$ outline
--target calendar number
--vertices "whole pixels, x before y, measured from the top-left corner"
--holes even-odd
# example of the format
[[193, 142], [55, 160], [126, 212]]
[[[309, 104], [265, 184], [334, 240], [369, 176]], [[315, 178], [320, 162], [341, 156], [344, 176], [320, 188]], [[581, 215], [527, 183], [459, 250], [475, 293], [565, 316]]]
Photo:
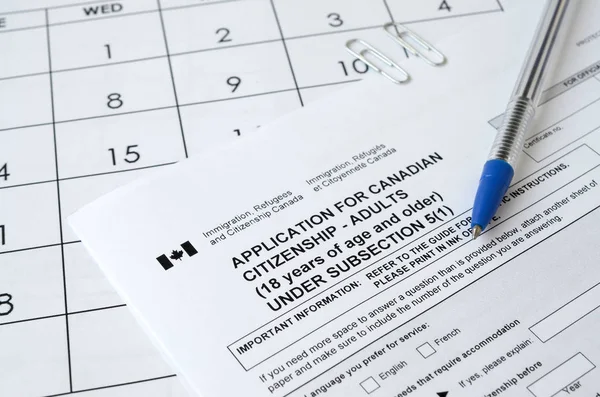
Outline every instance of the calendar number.
[[5, 245], [5, 225], [0, 225], [0, 245]]
[[448, 3], [447, 0], [442, 0], [442, 1], [439, 7], [438, 6], [438, 10], [445, 10], [449, 12], [451, 12], [451, 7]]
[[107, 101], [107, 106], [111, 109], [116, 109], [120, 108], [123, 104], [123, 100], [121, 99], [121, 95], [117, 93], [112, 93], [107, 96], [108, 102]]
[[230, 32], [228, 28], [218, 28], [215, 33], [216, 35], [220, 35], [219, 41], [217, 42], [222, 43], [230, 42], [233, 40], [230, 38], [228, 38], [230, 34]]
[[329, 25], [332, 27], [338, 27], [342, 26], [344, 22], [341, 18], [340, 14], [336, 13], [331, 13], [327, 15], [327, 17], [329, 20]]
[[240, 78], [236, 76], [232, 76], [227, 79], [227, 84], [232, 87], [232, 93], [236, 91], [240, 85], [241, 84], [241, 80]]
[[13, 311], [14, 307], [15, 306], [11, 303], [12, 297], [10, 294], [6, 293], [2, 293], [1, 295], [0, 293], [0, 316], [4, 316], [9, 314]]
[[[134, 149], [138, 147], [138, 145], [129, 145], [126, 150], [125, 155], [122, 160], [128, 163], [134, 163], [138, 161], [141, 157], [140, 153], [134, 150]], [[117, 160], [115, 150], [114, 148], [109, 148], [108, 150], [111, 154], [112, 162], [113, 166], [117, 166]]]
[[105, 44], [104, 46], [106, 49], [106, 51], [108, 59], [112, 59], [112, 57], [111, 48], [109, 44]]
[[[351, 70], [352, 70], [356, 73], [361, 74], [367, 73], [369, 69], [368, 65], [358, 59], [355, 59], [352, 63]], [[340, 64], [342, 68], [343, 72], [345, 76], [349, 76], [349, 70], [346, 65], [344, 61], [338, 61], [338, 64]]]
[[235, 132], [237, 136], [241, 136], [241, 134], [240, 129], [234, 129], [233, 132]]
[[5, 164], [1, 167], [0, 168], [0, 178], [4, 178], [5, 181], [8, 180], [8, 176], [10, 176], [10, 174], [8, 172], [7, 163], [3, 163]]

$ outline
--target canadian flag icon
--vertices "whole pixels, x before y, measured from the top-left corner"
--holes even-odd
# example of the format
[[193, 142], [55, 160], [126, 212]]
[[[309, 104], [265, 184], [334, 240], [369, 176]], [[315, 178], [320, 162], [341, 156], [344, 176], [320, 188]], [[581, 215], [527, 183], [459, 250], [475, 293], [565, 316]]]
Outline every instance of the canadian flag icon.
[[174, 261], [178, 260], [181, 261], [184, 257], [184, 252], [189, 257], [193, 256], [198, 253], [195, 247], [188, 241], [180, 244], [181, 250], [177, 249], [172, 250], [169, 256], [163, 254], [156, 258], [157, 260], [164, 269], [164, 270], [168, 270], [174, 266], [172, 260]]

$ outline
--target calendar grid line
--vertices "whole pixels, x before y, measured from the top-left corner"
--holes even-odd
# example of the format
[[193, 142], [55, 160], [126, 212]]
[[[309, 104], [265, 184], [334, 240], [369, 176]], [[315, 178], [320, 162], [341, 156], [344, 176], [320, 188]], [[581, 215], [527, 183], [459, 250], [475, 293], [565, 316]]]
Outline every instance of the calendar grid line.
[[[170, 106], [166, 106], [154, 108], [136, 110], [127, 112], [121, 112], [113, 114], [109, 114], [85, 117], [72, 119], [58, 120], [53, 123], [60, 124], [83, 121], [109, 117], [114, 117], [124, 115], [171, 109], [176, 107], [173, 105]], [[179, 104], [179, 108], [190, 106], [219, 102], [229, 101], [273, 94], [296, 91], [296, 87], [287, 89], [276, 90], [227, 98], [223, 98], [211, 100], [186, 103]], [[349, 83], [360, 81], [362, 79], [349, 79], [334, 82], [303, 86], [298, 87], [299, 91], [310, 89]], [[28, 125], [16, 126], [0, 129], [0, 132], [35, 127], [52, 125], [52, 122]], [[10, 188], [13, 186], [8, 186], [6, 188]], [[43, 182], [35, 182], [38, 183], [45, 183]]]
[[355, 28], [341, 29], [334, 31], [320, 32], [300, 35], [285, 37], [285, 41], [291, 41], [301, 39], [332, 35], [339, 34], [354, 32], [368, 30], [382, 28], [383, 24], [376, 24], [378, 25], [373, 25]]
[[[99, 173], [85, 174], [62, 178], [58, 179], [59, 182], [77, 179], [99, 176], [108, 175], [141, 170], [155, 168], [175, 164], [177, 161], [170, 162], [150, 165], [148, 166], [132, 168], [114, 171], [100, 172]], [[49, 183], [54, 183], [58, 181], [55, 178], [50, 180], [39, 181], [10, 186], [0, 187], [0, 190], [16, 188], [24, 187], [34, 185]]]
[[122, 14], [118, 14], [107, 16], [100, 17], [96, 17], [92, 19], [80, 19], [76, 20], [59, 22], [51, 23], [49, 27], [68, 25], [83, 23], [87, 23], [95, 21], [101, 21], [111, 19], [116, 19], [147, 14], [158, 13], [157, 8], [152, 10], [145, 10], [128, 13]]
[[43, 72], [40, 72], [32, 73], [21, 75], [10, 76], [0, 77], [0, 81], [9, 80], [15, 79], [32, 77], [44, 75], [48, 74], [47, 70]]
[[52, 183], [56, 182], [56, 179], [51, 179], [47, 180], [37, 181], [33, 182], [25, 183], [14, 185], [0, 187], [0, 190], [16, 188], [25, 187], [35, 185], [48, 183]]
[[[445, 16], [405, 21], [398, 21], [398, 23], [405, 24], [413, 24], [427, 22], [431, 22], [439, 20], [444, 20], [460, 18], [472, 16], [494, 13], [502, 11], [498, 9], [493, 10], [486, 10], [456, 15]], [[349, 32], [367, 30], [373, 29], [382, 28], [383, 25], [374, 25], [371, 26], [341, 30], [333, 32], [323, 32], [301, 35], [288, 37], [284, 37], [286, 41], [308, 38], [329, 35]]]
[[252, 94], [238, 96], [230, 98], [221, 98], [212, 100], [193, 102], [182, 104], [181, 107], [185, 107], [212, 103], [223, 102], [238, 99], [242, 99], [255, 97], [275, 94], [294, 91], [298, 89], [294, 87], [295, 88], [290, 88], [278, 90], [263, 92]]
[[56, 397], [87, 392], [100, 390], [131, 385], [136, 384], [159, 380], [171, 378], [178, 376], [176, 374], [172, 374], [168, 375], [139, 380], [135, 381], [116, 384], [103, 386], [92, 388], [77, 390], [66, 393], [55, 394], [43, 396], [46, 397]]
[[[95, 21], [112, 19], [154, 13], [163, 13], [168, 11], [214, 5], [224, 3], [238, 2], [244, 0], [224, 0], [218, 2], [169, 7], [159, 9], [138, 11], [125, 14], [120, 14], [90, 19], [83, 19], [71, 21], [59, 22], [49, 24], [50, 27], [72, 24], [87, 23]], [[504, 12], [504, 8], [499, 0], [495, 0], [499, 8], [492, 10], [486, 10], [460, 14], [404, 21], [397, 21], [403, 24], [408, 24], [428, 22], [437, 20], [459, 18], [472, 16], [496, 12]], [[287, 37], [282, 34], [282, 39], [277, 39], [272, 41], [283, 40], [293, 40], [324, 35], [380, 28], [383, 25], [375, 25], [357, 28], [343, 29], [333, 31], [323, 32]], [[23, 28], [17, 28], [1, 31], [0, 34], [8, 33], [16, 31], [38, 29], [45, 28], [46, 25], [36, 25]], [[2, 12], [3, 15], [34, 12], [39, 10], [33, 10], [10, 12]], [[94, 4], [99, 2], [86, 3], [55, 7], [56, 8], [65, 8], [90, 4]], [[246, 43], [238, 46], [242, 46], [256, 43]], [[386, 3], [386, 8], [388, 8], [388, 13], [392, 13]], [[230, 48], [224, 46], [213, 49]], [[170, 56], [181, 55], [178, 53], [174, 53]], [[196, 52], [192, 50], [190, 53]], [[47, 9], [53, 9], [52, 7]]]
[[456, 15], [451, 15], [432, 18], [426, 18], [407, 21], [400, 21], [400, 23], [405, 24], [411, 24], [429, 22], [444, 20], [455, 19], [480, 15], [495, 13], [503, 11], [499, 9], [494, 9], [492, 10], [486, 10], [478, 11], [467, 13]]
[[67, 8], [75, 6], [87, 5], [92, 4], [100, 3], [103, 1], [97, 0], [93, 0], [93, 1], [77, 3], [71, 3], [63, 5], [54, 6], [37, 8], [22, 10], [15, 10], [11, 11], [1, 12], [2, 14], [7, 15], [23, 13], [44, 12], [48, 10]]
[[298, 89], [299, 90], [311, 89], [316, 88], [337, 85], [355, 82], [362, 80], [360, 79], [349, 79], [340, 81], [306, 86], [300, 86], [296, 89], [297, 88], [292, 88], [251, 94], [229, 98], [223, 98], [205, 101], [193, 102], [182, 104], [181, 103], [180, 107], [199, 105], [234, 100], [254, 97], [274, 94], [294, 91]]
[[[4, 11], [0, 11], [1, 14], [6, 15], [12, 15], [22, 13], [27, 13], [40, 12], [66, 8], [96, 4], [100, 4], [105, 3], [105, 1], [99, 0], [92, 0], [94, 1], [82, 2], [77, 2], [47, 7], [36, 8], [21, 10]], [[233, 2], [244, 1], [242, 0], [221, 0], [219, 1], [214, 1], [207, 3], [195, 4], [191, 4], [179, 6], [167, 7], [162, 10], [164, 11], [173, 10], [187, 8], [193, 8], [203, 6], [207, 6], [215, 4], [228, 3]], [[159, 10], [155, 9], [156, 10], [149, 10], [156, 12]], [[133, 15], [136, 13], [130, 13], [129, 15]], [[51, 23], [50, 26], [54, 26]], [[46, 25], [40, 25], [43, 27]]]
[[177, 57], [185, 55], [189, 55], [198, 53], [223, 50], [234, 48], [245, 47], [256, 45], [266, 44], [278, 42], [283, 40], [280, 38], [274, 38], [276, 39], [271, 39], [258, 41], [239, 44], [226, 45], [219, 47], [204, 48], [204, 49], [186, 51], [174, 53], [171, 54], [171, 57]]
[[57, 124], [62, 124], [66, 123], [97, 119], [109, 117], [115, 117], [123, 115], [143, 113], [176, 108], [173, 104], [168, 106], [165, 106], [152, 108], [142, 109], [124, 112], [117, 112], [117, 113], [92, 116], [83, 117], [72, 119], [58, 120], [54, 122]]
[[174, 162], [169, 162], [157, 164], [153, 164], [148, 166], [139, 167], [120, 170], [103, 172], [88, 174], [67, 177], [59, 179], [59, 181], [65, 181], [90, 177], [94, 177], [99, 176], [115, 174], [142, 170], [166, 166], [171, 165], [177, 163], [177, 161], [172, 161]]
[[[343, 29], [334, 31], [313, 33], [309, 34], [285, 37], [280, 29], [281, 38], [272, 39], [246, 43], [229, 45], [179, 52], [169, 53], [169, 55], [161, 55], [134, 59], [123, 61], [90, 65], [52, 70], [55, 74], [74, 71], [106, 67], [131, 63], [141, 62], [165, 58], [171, 58], [198, 53], [223, 50], [256, 45], [272, 43], [279, 41], [289, 41], [314, 37], [324, 36], [382, 28], [381, 24], [377, 25], [367, 26], [357, 28]], [[459, 18], [505, 11], [498, 0], [496, 0], [499, 5], [500, 9], [479, 11], [471, 13], [413, 20], [398, 22], [404, 24], [411, 24], [436, 21], [437, 20]], [[29, 74], [0, 77], [0, 81], [7, 80], [31, 77], [47, 74], [49, 72], [38, 72]], [[386, 0], [384, 3], [392, 22], [396, 22]], [[195, 7], [200, 5], [194, 5], [192, 6], [182, 6], [179, 8]], [[90, 22], [94, 20], [85, 20], [79, 22]], [[25, 29], [34, 29], [40, 27], [22, 28]], [[134, 15], [132, 14], [126, 14], [119, 17]], [[240, 0], [230, 0], [229, 2], [242, 1]], [[170, 8], [165, 8], [161, 12], [168, 10]], [[1, 33], [8, 33], [11, 31], [0, 32]], [[214, 3], [209, 3], [204, 5], [216, 4]], [[285, 50], [289, 57], [286, 46]]]
[[91, 309], [81, 310], [68, 313], [66, 314], [70, 316], [73, 315], [77, 315], [82, 314], [99, 311], [113, 309], [119, 308], [128, 306], [125, 304], [120, 304], [116, 305], [113, 305], [109, 306], [99, 307]]
[[[155, 60], [168, 57], [165, 55], [158, 55], [156, 56], [146, 57], [114, 62], [89, 65], [53, 70], [54, 74], [90, 69], [106, 67]], [[240, 44], [226, 45], [219, 47], [213, 47], [187, 51], [172, 53], [169, 54], [170, 58], [199, 53], [223, 50], [242, 47], [246, 47], [256, 45], [267, 44], [282, 41], [281, 37], [273, 39], [265, 40]], [[43, 72], [39, 72], [21, 75], [0, 77], [0, 81], [24, 78], [47, 74], [49, 72], [45, 71]], [[382, 27], [380, 25], [363, 28], [358, 28], [363, 30], [368, 29], [372, 29]], [[342, 33], [345, 31], [341, 31], [337, 32], [328, 32], [323, 34], [333, 34]], [[288, 40], [292, 40], [296, 38], [294, 37], [286, 39]], [[350, 29], [346, 31], [356, 30], [354, 29]]]
[[[28, 251], [47, 248], [60, 246], [61, 244], [62, 243], [51, 243], [53, 244], [48, 244], [35, 246], [27, 247], [11, 250], [4, 251], [0, 252], [0, 255], [15, 253], [19, 252]], [[81, 243], [81, 240], [73, 240], [71, 241], [64, 241], [61, 245], [67, 245], [72, 244]]]
[[[158, 8], [156, 9], [136, 11], [129, 13], [98, 17], [91, 19], [80, 19], [69, 21], [49, 23], [49, 27], [64, 25], [90, 22], [94, 21], [126, 17], [159, 12]], [[105, 3], [102, 1], [93, 1], [86, 3], [73, 3], [68, 5], [29, 10], [2, 12], [0, 12], [3, 15], [11, 15], [23, 13], [29, 13], [38, 12], [46, 10], [50, 10], [95, 4]], [[206, 6], [225, 3], [238, 2], [244, 0], [223, 0], [200, 4], [193, 4], [169, 7], [162, 8], [162, 11], [168, 11]], [[0, 33], [11, 32], [19, 30], [22, 30], [38, 28], [45, 28], [47, 25], [38, 25], [24, 28], [18, 28], [1, 31]]]
[[209, 3], [195, 4], [191, 4], [178, 6], [168, 7], [164, 8], [163, 11], [167, 11], [183, 9], [199, 7], [204, 6], [208, 6], [216, 4], [230, 3], [243, 1], [245, 0], [222, 0], [218, 1], [214, 1]]
[[[11, 254], [13, 254], [17, 252], [30, 251], [41, 249], [54, 247], [58, 247], [61, 243], [55, 243], [51, 244], [35, 245], [31, 247], [18, 248], [13, 250], [5, 251], [0, 252], [0, 255]], [[81, 243], [81, 240], [74, 240], [70, 241], [63, 241], [62, 245], [76, 244]]]
[[27, 247], [10, 250], [0, 252], [0, 255], [15, 253], [32, 250], [48, 248], [52, 247], [56, 247], [60, 245], [60, 243], [54, 243], [50, 244], [47, 244], [36, 246]]
[[[97, 64], [53, 70], [54, 74], [90, 69], [106, 67], [134, 63], [155, 60], [168, 57], [165, 55], [154, 56], [133, 59], [122, 61]], [[265, 44], [274, 43], [282, 40], [280, 37], [275, 39], [271, 39], [241, 44], [227, 45], [220, 47], [203, 48], [203, 49], [180, 52], [174, 53], [170, 53], [170, 58], [199, 53], [223, 50], [234, 48]], [[21, 75], [8, 76], [4, 77], [0, 77], [0, 81], [32, 77], [46, 74], [49, 72], [45, 71], [43, 72], [39, 72]]]
[[[39, 123], [27, 125], [14, 126], [1, 129], [0, 128], [0, 132], [20, 129], [37, 127], [44, 126], [52, 125], [52, 122], [48, 122], [44, 123]], [[48, 73], [43, 73], [46, 74]]]
[[166, 30], [162, 11], [161, 10], [161, 4], [160, 0], [157, 0], [157, 4], [164, 42], [169, 69], [172, 85], [173, 92], [175, 101], [180, 129], [181, 136], [184, 150], [185, 158], [188, 158], [188, 153], [184, 130], [179, 105], [179, 100], [178, 98], [176, 84], [173, 72], [171, 58], [169, 54], [169, 48]]
[[36, 321], [61, 317], [66, 315], [62, 313], [59, 314], [55, 314], [35, 317], [18, 320], [12, 321], [10, 322], [0, 323], [0, 327], [22, 323], [34, 321]]
[[[15, 253], [25, 251], [35, 250], [60, 246], [61, 244], [62, 243], [51, 243], [53, 244], [48, 244], [35, 246], [27, 247], [11, 250], [4, 251], [0, 252], [0, 255]], [[70, 241], [63, 241], [62, 245], [67, 245], [81, 243], [81, 240], [74, 240]]]
[[[364, 27], [338, 30], [334, 32], [323, 32], [279, 38], [259, 41], [240, 44], [228, 45], [220, 47], [214, 47], [195, 50], [171, 53], [169, 55], [170, 58], [198, 53], [223, 50], [256, 45], [273, 43], [279, 41], [288, 41], [314, 37], [331, 35], [357, 31], [376, 29], [381, 28], [382, 24]], [[122, 61], [82, 66], [78, 67], [52, 70], [54, 74], [112, 66], [154, 60], [163, 58], [167, 58], [167, 54], [155, 56], [133, 59]], [[409, 24], [427, 22], [443, 19], [458, 18], [466, 16], [471, 16], [497, 12], [503, 12], [503, 8], [495, 10], [489, 10], [453, 16], [440, 17], [425, 19], [406, 21], [401, 21], [402, 24]], [[28, 74], [0, 77], [0, 81], [24, 78], [33, 77], [47, 74], [49, 72], [45, 71]], [[385, 0], [384, 1], [392, 22], [396, 22]], [[22, 128], [30, 127], [35, 125], [22, 126]], [[43, 123], [38, 125], [47, 125], [52, 123]], [[0, 131], [17, 128], [0, 129]], [[8, 33], [12, 31], [0, 32], [1, 33]], [[299, 87], [300, 89], [311, 87]], [[241, 0], [231, 0], [235, 2]], [[34, 29], [32, 28], [22, 28], [25, 29]]]
[[[48, 25], [48, 10], [45, 10], [45, 15], [47, 27], [46, 30], [47, 43], [48, 61], [48, 72], [50, 87], [50, 104], [52, 120], [54, 154], [56, 178], [57, 203], [58, 215], [58, 222], [60, 241], [61, 258], [63, 285], [63, 293], [65, 314], [68, 312], [68, 306], [66, 272], [63, 239], [62, 210], [62, 205], [60, 191], [58, 156], [58, 150], [55, 119], [54, 96], [54, 91], [52, 71], [51, 40], [50, 39], [50, 28]], [[71, 359], [71, 351], [68, 316], [65, 315], [65, 329], [66, 333], [67, 353], [68, 370], [70, 391], [73, 390]]]
[[71, 68], [59, 69], [53, 71], [54, 74], [58, 74], [68, 72], [90, 69], [100, 68], [104, 67], [135, 63], [149, 61], [166, 58], [168, 57], [165, 55], [158, 55], [156, 56], [146, 57], [133, 59], [122, 61], [106, 63], [90, 65], [75, 67]]
[[33, 30], [37, 29], [41, 30], [46, 28], [46, 25], [33, 25], [35, 26], [31, 26], [19, 28], [14, 28], [0, 31], [0, 35], [5, 34], [13, 33], [15, 32], [29, 30]]
[[285, 40], [283, 32], [274, 2], [274, 0], [270, 0], [271, 7], [273, 12], [278, 29], [279, 30], [282, 42], [287, 59], [291, 72], [294, 83], [300, 103], [303, 108], [304, 104], [298, 85], [296, 76]]
[[300, 90], [317, 88], [331, 86], [335, 85], [339, 85], [361, 81], [363, 79], [357, 78], [355, 79], [351, 79], [340, 81], [327, 83], [305, 86], [300, 87]]
[[[252, 45], [287, 40], [291, 40], [349, 32], [381, 28], [383, 25], [374, 25], [356, 28], [341, 29], [334, 31], [330, 31], [314, 33], [303, 35], [292, 36], [267, 40], [234, 45], [226, 45], [219, 47], [213, 47], [204, 49], [188, 51], [176, 53], [172, 53], [171, 56], [185, 55], [200, 52]], [[158, 13], [158, 11], [154, 10], [113, 16], [110, 16], [88, 20], [83, 20], [73, 21], [51, 24], [50, 27], [61, 25], [79, 23], [87, 23], [99, 20], [104, 20], [138, 15], [140, 13]], [[10, 33], [15, 31], [24, 30], [29, 30], [45, 28], [45, 25], [31, 26], [32, 27], [18, 28], [4, 31], [0, 31], [0, 34]], [[87, 66], [82, 68], [107, 66], [120, 63], [116, 62]], [[54, 72], [59, 72], [76, 70], [81, 68], [70, 68], [66, 69], [58, 69]], [[123, 63], [146, 60], [144, 58], [119, 62]], [[151, 57], [146, 59], [164, 58], [167, 55]], [[27, 77], [28, 75], [10, 76], [9, 78]], [[431, 20], [434, 20], [448, 17], [436, 17]], [[467, 15], [463, 15], [451, 16], [455, 18]], [[406, 23], [416, 23], [421, 21], [411, 21]], [[196, 7], [194, 6], [186, 6], [182, 8]], [[167, 11], [170, 10], [166, 8], [161, 11]], [[498, 10], [491, 10], [486, 12], [497, 11]], [[231, 0], [234, 1], [243, 1], [241, 0]]]
[[99, 307], [90, 309], [76, 311], [65, 314], [61, 313], [43, 316], [34, 317], [2, 323], [0, 323], [0, 327], [4, 326], [33, 321], [42, 320], [59, 317], [66, 316], [78, 315], [93, 312], [101, 311], [126, 307], [126, 304], [118, 304], [120, 305], [115, 305]]

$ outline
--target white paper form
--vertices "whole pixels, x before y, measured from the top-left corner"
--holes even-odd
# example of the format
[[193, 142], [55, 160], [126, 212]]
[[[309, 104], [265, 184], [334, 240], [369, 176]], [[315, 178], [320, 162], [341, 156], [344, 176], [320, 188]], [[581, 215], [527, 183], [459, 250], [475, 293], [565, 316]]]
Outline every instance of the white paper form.
[[373, 74], [346, 52], [343, 44], [350, 38], [363, 38], [407, 65], [418, 83], [418, 72], [429, 67], [417, 60], [404, 58], [403, 52], [382, 32], [381, 25], [392, 20], [406, 23], [430, 41], [442, 44], [441, 38], [462, 30], [466, 25], [502, 19], [511, 6], [511, 1], [484, 0], [424, 1], [383, 0], [257, 1], [232, 2], [165, 0], [100, 2], [60, 0], [0, 1], [0, 215], [0, 396], [41, 396], [69, 394], [147, 396], [182, 395], [182, 391], [172, 372], [132, 319], [127, 308], [87, 254], [64, 220], [77, 208], [116, 187], [187, 157], [250, 134], [258, 126], [336, 89]]
[[[595, 367], [600, 357], [597, 338], [598, 230], [598, 136], [578, 133], [578, 127], [600, 122], [597, 113], [583, 113], [590, 103], [580, 102], [579, 121], [543, 139], [551, 144], [563, 132], [576, 137], [539, 159], [525, 158], [494, 224], [481, 240], [470, 241], [468, 216], [479, 173], [495, 131], [489, 123], [503, 107], [518, 71], [509, 51], [496, 62], [480, 59], [494, 79], [472, 81], [477, 90], [456, 91], [453, 101], [432, 101], [416, 119], [400, 121], [404, 113], [395, 106], [399, 91], [375, 81], [279, 121], [248, 142], [174, 168], [172, 172], [116, 192], [85, 208], [73, 221], [85, 244], [200, 394], [222, 396], [238, 394], [287, 396], [340, 395], [468, 395], [549, 396], [567, 392], [593, 396], [600, 391]], [[598, 29], [598, 6], [586, 3], [564, 44], [562, 66], [548, 86], [569, 88], [545, 102], [532, 136], [567, 118], [571, 101], [594, 89], [597, 82], [589, 57], [600, 52], [593, 38]], [[375, 95], [387, 100], [359, 107], [355, 100]], [[176, 198], [166, 186], [179, 186]], [[580, 75], [580, 85], [567, 84]], [[578, 97], [572, 93], [589, 83]]]

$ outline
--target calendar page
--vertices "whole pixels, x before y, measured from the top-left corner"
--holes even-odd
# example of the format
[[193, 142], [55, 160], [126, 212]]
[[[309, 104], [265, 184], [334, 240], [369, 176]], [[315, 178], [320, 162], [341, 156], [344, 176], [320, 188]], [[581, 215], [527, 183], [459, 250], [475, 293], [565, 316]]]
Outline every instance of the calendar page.
[[[345, 42], [355, 38], [364, 39], [413, 71], [431, 66], [409, 56], [384, 33], [384, 23], [402, 22], [433, 43], [460, 31], [468, 22], [502, 18], [507, 0], [253, 0], [235, 1], [177, 0], [132, 0], [105, 2], [57, 0], [5, 1], [0, 2], [0, 271], [0, 396], [58, 396], [76, 394], [88, 397], [121, 396], [186, 396], [184, 388], [88, 255], [64, 220], [78, 208], [119, 186], [188, 157], [251, 134], [259, 126], [353, 82], [379, 76], [345, 51]], [[173, 196], [178, 194], [178, 186], [171, 186]]]

